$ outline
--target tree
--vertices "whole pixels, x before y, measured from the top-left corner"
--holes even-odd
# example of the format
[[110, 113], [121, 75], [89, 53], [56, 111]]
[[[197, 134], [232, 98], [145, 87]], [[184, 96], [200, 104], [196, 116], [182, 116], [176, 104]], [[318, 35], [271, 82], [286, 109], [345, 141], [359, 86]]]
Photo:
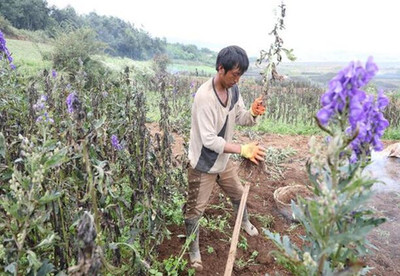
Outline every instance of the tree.
[[72, 8], [69, 4], [66, 8], [62, 9], [58, 9], [54, 6], [53, 5], [50, 9], [49, 15], [53, 20], [59, 24], [67, 23], [75, 26], [76, 27], [81, 27], [83, 23], [81, 18], [80, 17], [76, 12], [73, 7]]
[[42, 0], [2, 0], [0, 3], [0, 12], [5, 18], [11, 22], [13, 26], [20, 29], [37, 30], [41, 29], [45, 29], [48, 23], [49, 15], [49, 10], [47, 6], [47, 2]]

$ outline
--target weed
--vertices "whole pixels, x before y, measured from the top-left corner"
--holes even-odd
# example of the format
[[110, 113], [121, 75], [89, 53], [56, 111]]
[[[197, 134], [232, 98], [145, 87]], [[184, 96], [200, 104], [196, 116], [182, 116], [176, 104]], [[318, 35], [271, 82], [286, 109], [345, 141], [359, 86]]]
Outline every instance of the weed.
[[247, 238], [241, 235], [240, 236], [240, 241], [238, 243], [238, 248], [240, 248], [246, 251], [247, 250], [249, 246], [247, 240]]
[[300, 225], [301, 224], [296, 223], [292, 223], [288, 228], [286, 231], [290, 233], [291, 232], [298, 228]]
[[255, 263], [255, 260], [259, 253], [255, 250], [256, 251], [253, 251], [249, 259], [248, 260], [244, 260], [244, 258], [242, 257], [235, 261], [235, 265], [239, 268], [242, 268]]
[[218, 215], [218, 216], [214, 218], [215, 217], [204, 218], [200, 219], [200, 222], [201, 226], [202, 226], [209, 229], [213, 231], [218, 231], [224, 233], [226, 227], [229, 227], [228, 216], [226, 216]]
[[261, 223], [263, 228], [267, 228], [267, 229], [271, 228], [274, 224], [274, 217], [271, 215], [264, 215], [256, 214], [251, 216], [255, 217], [260, 223]]

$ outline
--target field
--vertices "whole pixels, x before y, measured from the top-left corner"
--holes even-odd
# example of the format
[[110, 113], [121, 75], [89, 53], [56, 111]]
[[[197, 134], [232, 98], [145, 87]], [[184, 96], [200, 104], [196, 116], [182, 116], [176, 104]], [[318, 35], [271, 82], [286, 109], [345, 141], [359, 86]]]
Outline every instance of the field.
[[[309, 148], [309, 137], [300, 135], [261, 134], [255, 137], [269, 152], [266, 164], [259, 166], [245, 160], [236, 160], [235, 163], [238, 168], [241, 178], [251, 183], [248, 204], [252, 222], [260, 229], [266, 229], [287, 235], [298, 244], [302, 243], [298, 235], [304, 235], [303, 229], [281, 213], [274, 199], [274, 191], [281, 187], [296, 185], [310, 185], [304, 165], [310, 155]], [[232, 214], [232, 206], [224, 196], [217, 184], [211, 197], [210, 207], [204, 215], [207, 221], [200, 231], [200, 241], [204, 271], [195, 275], [223, 275], [228, 255], [231, 237], [235, 221]], [[400, 238], [396, 230], [400, 222], [397, 214], [400, 202], [399, 192], [400, 188], [396, 182], [395, 187], [377, 195], [378, 199], [374, 199], [375, 206], [393, 220], [385, 224], [370, 235], [370, 242], [377, 246], [379, 250], [373, 250], [370, 256], [363, 259], [365, 264], [373, 268], [368, 275], [399, 275], [400, 269], [398, 262], [400, 258], [397, 247]], [[242, 231], [240, 235], [238, 250], [233, 275], [276, 275], [293, 275], [275, 262], [271, 253], [275, 248], [272, 242], [266, 239], [264, 235], [251, 237]], [[160, 247], [160, 259], [166, 259], [173, 255], [178, 255], [184, 243], [184, 226], [174, 225], [169, 228], [171, 235]], [[183, 154], [182, 140], [178, 138], [173, 148], [177, 156]], [[250, 141], [249, 137], [238, 131], [236, 135], [237, 142], [244, 143]], [[398, 172], [400, 168], [400, 162], [396, 162], [391, 168]], [[394, 176], [396, 181], [400, 180], [400, 175], [396, 172]], [[386, 146], [395, 143], [397, 141], [385, 141]]]
[[[187, 187], [187, 154], [192, 100], [197, 88], [215, 72], [213, 67], [202, 64], [185, 64], [180, 61], [155, 60], [142, 62], [100, 55], [91, 56], [72, 65], [73, 58], [62, 59], [68, 67], [58, 70], [52, 60], [55, 50], [53, 46], [32, 44], [26, 41], [8, 40], [17, 70], [11, 70], [6, 59], [0, 61], [0, 240], [0, 264], [6, 275], [95, 275], [193, 275], [194, 271], [189, 268], [182, 213]], [[323, 174], [308, 175], [307, 162], [334, 151], [334, 145], [323, 149], [318, 156], [310, 146], [311, 136], [324, 145], [331, 143], [316, 122], [314, 117], [320, 108], [320, 96], [327, 90], [327, 82], [345, 65], [339, 64], [294, 63], [280, 65], [279, 72], [288, 76], [284, 81], [272, 83], [267, 98], [267, 111], [253, 128], [236, 128], [235, 141], [241, 144], [256, 140], [267, 149], [266, 161], [258, 166], [236, 155], [231, 156], [242, 180], [251, 183], [248, 205], [252, 221], [261, 232], [258, 237], [240, 236], [233, 275], [292, 275], [290, 269], [318, 269], [302, 254], [296, 255], [296, 262], [292, 263], [276, 254], [278, 247], [267, 233], [287, 235], [296, 246], [300, 247], [304, 244], [300, 236], [308, 233], [307, 224], [291, 221], [280, 212], [273, 195], [277, 188], [296, 185], [314, 185]], [[349, 228], [339, 235], [337, 243], [345, 243], [327, 258], [322, 252], [318, 262], [340, 272], [361, 267], [371, 267], [370, 275], [400, 275], [397, 234], [399, 199], [397, 186], [371, 205], [362, 200], [372, 184], [358, 179], [362, 166], [356, 167], [346, 161], [338, 173], [350, 187], [340, 192], [357, 202], [364, 203], [362, 207], [343, 202], [336, 207], [348, 206], [343, 220], [334, 225], [339, 228], [342, 224]], [[234, 224], [231, 204], [216, 185], [209, 206], [201, 222], [200, 241], [204, 270], [195, 275], [221, 275], [224, 271]], [[384, 148], [400, 140], [399, 66], [392, 64], [383, 64], [380, 72], [365, 89], [375, 96], [382, 83], [391, 100], [384, 113], [390, 124], [383, 137]], [[258, 69], [252, 65], [239, 84], [246, 107], [263, 91]], [[380, 251], [374, 251], [362, 238], [369, 232], [371, 241]], [[392, 170], [396, 178], [399, 163], [393, 158]], [[315, 186], [316, 196], [325, 199]], [[339, 151], [336, 157], [340, 159], [345, 154]], [[355, 174], [345, 180], [347, 172]], [[321, 212], [321, 220], [328, 214]], [[387, 217], [386, 224], [381, 217]]]

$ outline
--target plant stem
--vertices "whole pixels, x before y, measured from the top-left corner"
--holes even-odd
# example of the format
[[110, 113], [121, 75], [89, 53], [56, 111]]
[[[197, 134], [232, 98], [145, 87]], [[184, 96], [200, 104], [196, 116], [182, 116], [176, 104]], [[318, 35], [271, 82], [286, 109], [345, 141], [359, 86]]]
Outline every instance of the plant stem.
[[88, 180], [89, 192], [92, 202], [92, 207], [94, 214], [94, 218], [96, 227], [96, 231], [99, 236], [100, 230], [99, 214], [98, 210], [97, 201], [96, 191], [94, 185], [93, 177], [91, 167], [91, 165], [88, 153], [87, 145], [87, 141], [85, 140], [84, 140], [82, 149], [83, 151], [83, 160], [85, 164], [87, 173], [88, 173]]

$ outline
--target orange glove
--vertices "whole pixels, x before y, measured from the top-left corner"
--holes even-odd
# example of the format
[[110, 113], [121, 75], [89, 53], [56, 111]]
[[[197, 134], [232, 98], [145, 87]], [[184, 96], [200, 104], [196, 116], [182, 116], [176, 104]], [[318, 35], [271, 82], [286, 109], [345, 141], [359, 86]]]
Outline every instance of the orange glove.
[[241, 146], [241, 150], [240, 155], [248, 159], [254, 163], [258, 165], [258, 161], [263, 161], [266, 154], [265, 151], [265, 149], [259, 146], [257, 142], [252, 142], [248, 144], [246, 144]]
[[257, 98], [256, 98], [252, 104], [251, 107], [250, 112], [253, 117], [260, 116], [258, 115], [263, 115], [265, 112], [266, 108], [263, 104], [262, 96], [261, 96]]

